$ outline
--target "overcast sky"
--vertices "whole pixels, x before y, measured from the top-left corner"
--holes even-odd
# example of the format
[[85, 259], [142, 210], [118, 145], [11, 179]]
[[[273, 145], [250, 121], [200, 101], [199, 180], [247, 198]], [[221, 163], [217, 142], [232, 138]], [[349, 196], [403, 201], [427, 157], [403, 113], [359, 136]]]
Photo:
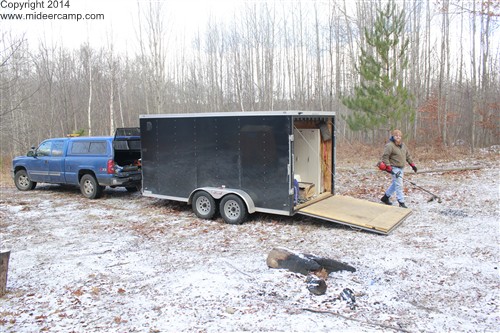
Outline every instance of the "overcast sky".
[[[145, 8], [149, 0], [37, 0], [44, 5], [34, 6], [35, 0], [31, 0], [31, 8], [26, 6], [27, 1], [15, 0], [5, 0], [0, 10], [0, 14], [23, 14], [23, 19], [0, 20], [0, 27], [2, 31], [11, 31], [17, 35], [24, 33], [33, 48], [41, 41], [51, 44], [63, 45], [69, 48], [78, 47], [88, 41], [95, 47], [107, 45], [111, 38], [117, 49], [133, 50], [137, 41], [136, 32], [138, 24], [138, 4]], [[200, 24], [204, 24], [209, 14], [226, 15], [231, 12], [238, 0], [159, 0], [167, 6], [168, 18], [180, 31], [195, 31]], [[83, 19], [86, 15], [91, 15], [96, 18], [79, 20], [71, 19], [64, 19], [64, 15], [81, 14]], [[56, 4], [60, 8], [49, 8], [49, 3]], [[26, 14], [35, 14], [36, 19], [26, 16]]]
[[[58, 46], [62, 45], [66, 48], [77, 48], [88, 41], [93, 48], [106, 47], [112, 39], [115, 51], [133, 53], [137, 51], [137, 32], [139, 16], [138, 11], [139, 5], [144, 9], [148, 7], [148, 3], [157, 1], [163, 4], [165, 15], [164, 19], [172, 26], [177, 37], [185, 33], [194, 33], [200, 26], [203, 32], [208, 16], [216, 16], [220, 19], [225, 17], [232, 18], [235, 12], [242, 3], [264, 2], [269, 0], [37, 0], [1, 0], [0, 15], [11, 14], [18, 14], [23, 15], [23, 19], [10, 19], [0, 18], [0, 32], [11, 32], [16, 35], [25, 34], [31, 48], [37, 48], [40, 41], [48, 45]], [[490, 39], [492, 52], [498, 52], [498, 38], [493, 38], [500, 33], [498, 28]], [[60, 16], [76, 15], [93, 15], [96, 19], [64, 19]], [[451, 23], [453, 27], [450, 33], [456, 37], [459, 31], [459, 15]], [[300, 0], [282, 0], [284, 4], [296, 2]], [[38, 15], [37, 19], [27, 18], [26, 14]], [[440, 32], [440, 26], [435, 26], [436, 38]], [[470, 35], [466, 32], [462, 43], [466, 42]], [[42, 5], [34, 6], [37, 8], [26, 8], [28, 3], [32, 6], [37, 3]], [[312, 3], [319, 0], [309, 0], [308, 3]], [[59, 8], [49, 8], [50, 4]], [[52, 18], [46, 16], [51, 15], [57, 15]], [[439, 19], [434, 22], [439, 24]], [[479, 44], [479, 38], [475, 41]]]

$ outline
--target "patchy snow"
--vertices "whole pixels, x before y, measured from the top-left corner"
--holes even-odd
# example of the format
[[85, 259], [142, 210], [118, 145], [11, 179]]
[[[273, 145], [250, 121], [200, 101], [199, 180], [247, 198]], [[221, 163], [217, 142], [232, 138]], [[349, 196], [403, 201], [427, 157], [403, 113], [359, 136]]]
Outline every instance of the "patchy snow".
[[[237, 331], [378, 332], [496, 331], [500, 328], [499, 299], [499, 166], [496, 155], [486, 160], [448, 163], [429, 163], [428, 168], [442, 168], [473, 164], [483, 168], [479, 170], [441, 173], [407, 174], [408, 179], [442, 197], [443, 202], [429, 201], [430, 195], [406, 184], [407, 204], [414, 211], [391, 235], [383, 236], [305, 217], [284, 217], [262, 214], [252, 215], [249, 221], [239, 226], [225, 224], [221, 219], [206, 221], [198, 219], [187, 205], [144, 197], [121, 190], [106, 190], [103, 199], [91, 201], [83, 198], [76, 188], [40, 184], [33, 192], [19, 192], [12, 186], [2, 186], [0, 194], [0, 247], [11, 250], [7, 294], [0, 298], [0, 330], [8, 332], [146, 332], [189, 331], [204, 332]], [[266, 265], [267, 254], [275, 247], [285, 247], [294, 251], [314, 254], [342, 261], [356, 268], [356, 272], [340, 272], [329, 274], [326, 295], [315, 296], [307, 290], [304, 276], [284, 270], [269, 269]], [[387, 175], [366, 168], [356, 171], [338, 168], [336, 192], [377, 202], [389, 181]], [[353, 309], [338, 297], [345, 287], [354, 291], [357, 306]]]

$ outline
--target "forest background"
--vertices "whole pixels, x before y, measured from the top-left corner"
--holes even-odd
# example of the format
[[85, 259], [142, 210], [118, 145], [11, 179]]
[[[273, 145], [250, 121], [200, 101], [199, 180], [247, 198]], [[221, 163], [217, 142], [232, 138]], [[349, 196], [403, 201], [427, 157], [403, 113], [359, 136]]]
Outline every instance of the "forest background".
[[[135, 47], [124, 50], [117, 48], [118, 41], [109, 36], [105, 45], [96, 45], [84, 37], [79, 47], [69, 47], [62, 43], [32, 40], [10, 29], [8, 20], [0, 20], [0, 156], [6, 159], [24, 152], [44, 139], [82, 132], [86, 135], [110, 135], [118, 127], [138, 126], [139, 114], [244, 111], [301, 110], [336, 111], [336, 132], [339, 142], [383, 143], [387, 140], [390, 123], [353, 130], [347, 121], [354, 111], [346, 106], [346, 98], [354, 96], [357, 87], [366, 87], [367, 79], [363, 74], [363, 58], [370, 55], [380, 60], [377, 50], [368, 38], [388, 1], [349, 1], [345, 0], [289, 1], [263, 1], [242, 1], [229, 16], [210, 15], [202, 27], [190, 34], [177, 30], [171, 19], [176, 14], [167, 1], [138, 1], [134, 19], [130, 23], [136, 32], [128, 38]], [[401, 54], [394, 48], [388, 52], [394, 80], [408, 91], [408, 97], [403, 102], [409, 111], [398, 122], [408, 141], [417, 146], [464, 147], [473, 153], [476, 148], [499, 144], [500, 100], [500, 2], [496, 0], [403, 0], [393, 2], [401, 15], [403, 27], [392, 37], [396, 44], [407, 46]]]

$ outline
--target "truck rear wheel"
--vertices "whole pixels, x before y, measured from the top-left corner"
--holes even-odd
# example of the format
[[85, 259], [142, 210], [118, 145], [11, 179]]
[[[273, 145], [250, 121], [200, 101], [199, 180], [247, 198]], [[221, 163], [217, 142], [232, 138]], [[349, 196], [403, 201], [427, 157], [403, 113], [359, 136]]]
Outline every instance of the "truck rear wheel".
[[25, 191], [32, 190], [36, 187], [37, 183], [30, 180], [26, 170], [22, 169], [23, 170], [18, 170], [15, 174], [14, 180], [15, 182], [16, 187], [21, 191]]
[[220, 212], [222, 217], [226, 223], [231, 224], [239, 224], [243, 223], [247, 216], [248, 211], [246, 205], [243, 201], [239, 196], [233, 194], [229, 194], [222, 198], [220, 205]]
[[103, 191], [105, 187], [104, 186], [100, 186], [94, 176], [90, 174], [86, 174], [84, 175], [83, 175], [80, 181], [80, 188], [81, 192], [86, 198], [93, 199], [99, 198], [102, 194]]
[[199, 191], [194, 194], [192, 201], [192, 206], [193, 210], [198, 217], [204, 219], [211, 219], [215, 215], [216, 211], [216, 204], [214, 198], [208, 193], [204, 191]]

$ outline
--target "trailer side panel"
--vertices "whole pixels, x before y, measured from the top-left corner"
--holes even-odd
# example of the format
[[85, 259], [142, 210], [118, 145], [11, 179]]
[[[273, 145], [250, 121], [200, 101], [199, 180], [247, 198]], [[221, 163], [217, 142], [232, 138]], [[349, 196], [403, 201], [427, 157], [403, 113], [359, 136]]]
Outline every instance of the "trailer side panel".
[[141, 131], [143, 146], [143, 188], [146, 194], [187, 199], [193, 190], [204, 187], [223, 187], [242, 190], [249, 194], [258, 209], [284, 211], [291, 215], [293, 208], [293, 197], [290, 193], [291, 181], [288, 173], [290, 160], [289, 146], [289, 136], [291, 132], [291, 118], [280, 116], [236, 117], [170, 117], [141, 119]]

